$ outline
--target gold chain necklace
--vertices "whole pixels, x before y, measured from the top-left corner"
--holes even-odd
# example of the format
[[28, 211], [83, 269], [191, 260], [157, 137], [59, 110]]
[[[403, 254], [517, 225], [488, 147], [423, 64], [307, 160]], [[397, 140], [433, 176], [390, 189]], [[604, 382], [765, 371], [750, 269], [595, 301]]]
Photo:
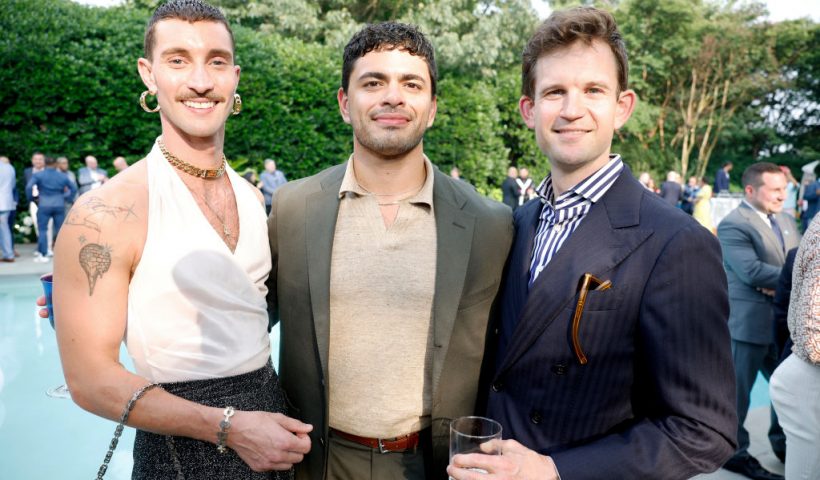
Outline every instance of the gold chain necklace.
[[176, 157], [167, 150], [161, 138], [156, 141], [163, 155], [168, 162], [177, 169], [195, 177], [206, 179], [214, 179], [219, 178], [225, 173], [226, 158], [223, 153], [221, 166], [217, 169], [203, 169], [190, 164]]

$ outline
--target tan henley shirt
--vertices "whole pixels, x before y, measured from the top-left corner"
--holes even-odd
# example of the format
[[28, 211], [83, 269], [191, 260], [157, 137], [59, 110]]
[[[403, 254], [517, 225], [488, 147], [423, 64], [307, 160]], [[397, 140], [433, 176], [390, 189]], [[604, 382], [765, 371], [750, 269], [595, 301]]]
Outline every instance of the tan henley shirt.
[[340, 190], [340, 202], [332, 251], [330, 285], [329, 400], [329, 423], [332, 428], [360, 436], [379, 438], [392, 438], [423, 429], [430, 425], [431, 402], [432, 338], [431, 320], [435, 281], [437, 240], [433, 203], [433, 167], [425, 156], [426, 179], [420, 191], [413, 196], [401, 201], [396, 219], [390, 227], [385, 227], [376, 196], [369, 193], [357, 183], [351, 155]]

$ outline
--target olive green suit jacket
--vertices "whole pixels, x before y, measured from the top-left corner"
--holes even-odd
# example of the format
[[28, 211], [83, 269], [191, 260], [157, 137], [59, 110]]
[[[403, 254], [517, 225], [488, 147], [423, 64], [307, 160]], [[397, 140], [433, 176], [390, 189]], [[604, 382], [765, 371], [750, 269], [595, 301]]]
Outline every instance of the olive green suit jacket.
[[[329, 302], [331, 254], [339, 202], [339, 193], [346, 163], [328, 169], [312, 177], [286, 184], [275, 192], [268, 224], [272, 262], [268, 298], [272, 324], [280, 321], [281, 337], [279, 373], [288, 401], [289, 415], [314, 426], [311, 451], [296, 468], [296, 479], [324, 479], [326, 470], [328, 438], [328, 392]], [[450, 178], [435, 169], [433, 202], [437, 233], [437, 262], [432, 321], [433, 337], [432, 470], [435, 478], [446, 478], [445, 468], [448, 461], [449, 422], [453, 418], [474, 413], [489, 316], [500, 285], [503, 269], [512, 238], [512, 222], [509, 207], [479, 196], [469, 184]], [[385, 355], [401, 355], [401, 352], [385, 352]]]

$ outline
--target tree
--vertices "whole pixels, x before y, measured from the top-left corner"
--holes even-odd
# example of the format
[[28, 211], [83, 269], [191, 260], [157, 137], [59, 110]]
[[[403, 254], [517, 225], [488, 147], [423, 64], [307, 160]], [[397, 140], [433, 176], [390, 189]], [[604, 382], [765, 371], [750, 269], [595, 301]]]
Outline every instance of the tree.
[[[702, 4], [700, 0], [672, 0], [661, 2], [650, 0], [625, 0], [616, 13], [632, 56], [631, 72], [634, 86], [642, 101], [634, 124], [625, 129], [648, 151], [663, 152], [673, 148], [676, 158], [671, 167], [686, 175], [690, 172], [698, 176], [703, 176], [724, 129], [738, 111], [747, 107], [776, 84], [775, 64], [765, 30], [757, 21], [765, 11], [761, 4]], [[671, 156], [660, 153], [661, 160]]]

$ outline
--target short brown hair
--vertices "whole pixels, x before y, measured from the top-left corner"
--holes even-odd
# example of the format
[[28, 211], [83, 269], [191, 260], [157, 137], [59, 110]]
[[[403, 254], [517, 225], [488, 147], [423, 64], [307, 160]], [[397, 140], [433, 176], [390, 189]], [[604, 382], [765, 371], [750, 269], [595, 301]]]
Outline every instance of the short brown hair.
[[397, 49], [422, 58], [427, 64], [431, 82], [431, 95], [435, 98], [437, 85], [437, 68], [432, 44], [416, 26], [395, 22], [383, 22], [381, 23], [367, 25], [353, 36], [345, 47], [343, 55], [342, 82], [342, 90], [347, 93], [352, 72], [356, 61], [371, 51], [388, 51]]
[[615, 57], [617, 67], [618, 85], [618, 93], [627, 89], [628, 77], [628, 61], [625, 43], [617, 28], [616, 22], [610, 13], [593, 7], [577, 7], [553, 12], [537, 29], [524, 48], [522, 59], [522, 94], [530, 98], [535, 98], [535, 67], [539, 58], [559, 49], [567, 47], [579, 40], [591, 45], [594, 40], [601, 40], [609, 46]]
[[162, 20], [175, 19], [186, 21], [192, 23], [206, 21], [214, 22], [223, 24], [227, 30], [231, 39], [231, 44], [232, 50], [235, 50], [235, 44], [233, 34], [227, 20], [219, 9], [208, 4], [200, 0], [172, 0], [159, 6], [155, 11], [147, 25], [144, 38], [144, 57], [152, 62], [152, 58], [154, 43], [155, 25]]
[[758, 162], [751, 165], [744, 170], [741, 180], [743, 187], [750, 186], [754, 188], [760, 187], [763, 183], [762, 177], [764, 173], [783, 174], [783, 173], [777, 165], [769, 162]]

